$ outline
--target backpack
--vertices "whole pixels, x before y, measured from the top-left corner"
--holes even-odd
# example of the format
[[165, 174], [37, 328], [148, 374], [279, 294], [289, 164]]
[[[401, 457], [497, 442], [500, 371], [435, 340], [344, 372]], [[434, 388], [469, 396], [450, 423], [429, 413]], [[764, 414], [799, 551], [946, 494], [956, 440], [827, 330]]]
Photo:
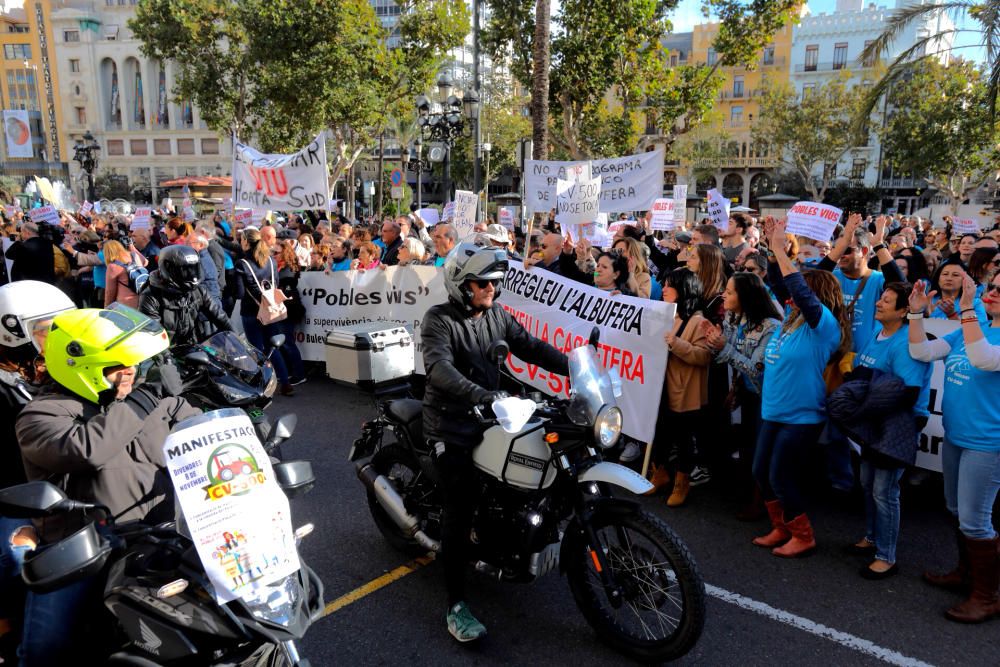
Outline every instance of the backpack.
[[135, 263], [130, 263], [126, 264], [116, 260], [114, 263], [124, 268], [128, 276], [128, 286], [131, 291], [137, 294], [145, 285], [149, 278], [149, 273], [146, 268]]

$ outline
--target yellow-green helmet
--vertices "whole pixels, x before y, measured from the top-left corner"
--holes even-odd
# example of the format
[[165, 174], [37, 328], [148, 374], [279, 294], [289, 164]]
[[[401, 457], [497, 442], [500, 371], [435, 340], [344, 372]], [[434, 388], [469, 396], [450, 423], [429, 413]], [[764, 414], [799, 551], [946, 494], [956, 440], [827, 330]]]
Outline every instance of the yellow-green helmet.
[[100, 403], [100, 393], [113, 388], [104, 375], [105, 369], [120, 366], [134, 366], [167, 349], [169, 342], [167, 334], [158, 321], [153, 320], [132, 308], [116, 303], [105, 309], [82, 309], [61, 313], [54, 318], [46, 341], [44, 354], [48, 373], [54, 381], [75, 394], [94, 403]]

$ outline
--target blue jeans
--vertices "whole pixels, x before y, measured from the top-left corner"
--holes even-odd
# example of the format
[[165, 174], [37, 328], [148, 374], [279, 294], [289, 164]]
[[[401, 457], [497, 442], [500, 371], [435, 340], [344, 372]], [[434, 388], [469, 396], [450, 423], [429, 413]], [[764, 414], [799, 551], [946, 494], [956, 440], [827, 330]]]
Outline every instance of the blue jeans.
[[786, 522], [805, 512], [805, 506], [798, 483], [798, 477], [802, 472], [807, 452], [815, 445], [824, 424], [786, 424], [762, 419], [753, 465], [753, 475], [759, 486], [764, 499], [768, 501], [776, 499], [782, 503]]
[[961, 532], [968, 538], [984, 540], [994, 538], [997, 534], [992, 524], [992, 510], [1000, 485], [1000, 451], [979, 451], [958, 447], [945, 438], [942, 449], [942, 458], [945, 500], [948, 511], [958, 518]]
[[100, 605], [95, 595], [101, 592], [101, 578], [90, 578], [47, 593], [28, 592], [25, 608], [24, 625], [21, 644], [18, 650], [21, 667], [30, 667], [87, 663], [87, 647], [95, 644], [86, 640], [85, 619], [98, 611]]
[[827, 421], [825, 435], [827, 440], [826, 449], [827, 473], [830, 484], [836, 489], [848, 492], [852, 490], [854, 483], [854, 473], [851, 460], [852, 448], [846, 437], [832, 421]]
[[303, 361], [299, 350], [295, 341], [295, 333], [296, 324], [289, 319], [278, 322], [279, 327], [286, 337], [284, 345], [280, 349], [283, 358], [289, 369], [290, 377], [300, 379], [305, 377], [305, 371]]
[[[274, 336], [284, 333], [280, 327], [281, 322], [264, 326], [253, 316], [241, 316], [244, 330], [247, 340], [255, 347], [266, 355], [268, 350], [267, 342]], [[289, 379], [288, 372], [281, 354], [277, 353], [271, 355], [270, 360], [281, 385], [288, 384]]]
[[0, 517], [0, 617], [20, 616], [23, 608], [24, 586], [20, 576], [25, 555], [30, 549], [28, 545], [16, 546], [11, 542], [19, 529], [32, 526], [30, 520]]
[[900, 522], [900, 489], [899, 484], [904, 468], [880, 468], [863, 458], [860, 469], [861, 483], [865, 491], [866, 515], [867, 526], [865, 539], [876, 546], [876, 558], [887, 563], [895, 563], [897, 542]]

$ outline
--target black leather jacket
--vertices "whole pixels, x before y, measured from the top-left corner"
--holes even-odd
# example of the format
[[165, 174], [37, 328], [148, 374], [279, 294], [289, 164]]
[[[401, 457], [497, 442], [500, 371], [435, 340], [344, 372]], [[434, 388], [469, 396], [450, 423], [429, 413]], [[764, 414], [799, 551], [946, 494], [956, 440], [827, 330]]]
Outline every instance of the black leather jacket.
[[495, 360], [488, 359], [487, 350], [492, 342], [502, 339], [507, 342], [512, 353], [524, 362], [537, 364], [549, 371], [564, 375], [568, 374], [568, 361], [566, 356], [552, 346], [530, 335], [510, 314], [497, 304], [477, 319], [467, 315], [456, 304], [450, 302], [432, 307], [427, 311], [421, 327], [421, 340], [427, 384], [423, 404], [423, 424], [425, 436], [430, 439], [472, 448], [479, 442], [484, 428], [470, 414], [471, 408], [485, 400], [498, 384], [498, 370]]
[[[169, 336], [171, 346], [196, 344], [218, 330], [232, 331], [232, 326], [229, 319], [219, 303], [209, 295], [204, 285], [198, 285], [193, 289], [186, 291], [180, 291], [167, 284], [157, 270], [150, 273], [149, 279], [139, 295], [139, 308], [142, 313], [160, 321]], [[208, 322], [199, 322], [198, 314], [204, 314]]]

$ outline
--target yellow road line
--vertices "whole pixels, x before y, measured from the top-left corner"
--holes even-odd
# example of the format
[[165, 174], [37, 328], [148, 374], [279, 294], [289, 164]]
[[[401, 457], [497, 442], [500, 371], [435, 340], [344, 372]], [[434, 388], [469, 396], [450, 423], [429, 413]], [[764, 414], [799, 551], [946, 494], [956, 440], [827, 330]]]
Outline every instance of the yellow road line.
[[408, 575], [431, 563], [434, 559], [427, 557], [420, 557], [395, 569], [345, 594], [329, 603], [324, 610], [323, 617], [327, 616]]

